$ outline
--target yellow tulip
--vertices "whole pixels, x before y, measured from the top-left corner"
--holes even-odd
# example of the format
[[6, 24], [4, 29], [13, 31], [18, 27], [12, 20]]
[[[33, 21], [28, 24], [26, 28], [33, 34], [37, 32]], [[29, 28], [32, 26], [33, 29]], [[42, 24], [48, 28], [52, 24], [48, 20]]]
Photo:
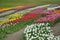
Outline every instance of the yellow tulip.
[[9, 22], [9, 20], [2, 20], [4, 21], [0, 21], [0, 24], [3, 24]]
[[12, 8], [10, 8], [4, 8], [1, 10], [8, 10]]
[[2, 24], [6, 23], [10, 21], [16, 20], [18, 18], [23, 18], [21, 17], [25, 14], [18, 14], [16, 13], [11, 15], [10, 14], [9, 19], [1, 21], [0, 20], [0, 24]]
[[18, 14], [17, 13], [10, 15], [9, 18], [10, 19], [22, 18], [22, 16], [25, 14]]
[[0, 8], [0, 12], [3, 11], [9, 10], [13, 8]]
[[11, 19], [8, 21], [12, 21], [17, 19]]

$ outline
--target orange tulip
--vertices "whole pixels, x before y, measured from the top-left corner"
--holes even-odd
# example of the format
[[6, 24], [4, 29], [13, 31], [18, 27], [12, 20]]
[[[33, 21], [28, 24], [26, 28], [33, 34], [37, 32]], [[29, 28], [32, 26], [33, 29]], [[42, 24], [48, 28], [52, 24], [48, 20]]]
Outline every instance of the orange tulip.
[[54, 12], [56, 13], [60, 13], [60, 10], [55, 10]]
[[0, 8], [0, 12], [6, 11], [12, 9], [10, 8]]

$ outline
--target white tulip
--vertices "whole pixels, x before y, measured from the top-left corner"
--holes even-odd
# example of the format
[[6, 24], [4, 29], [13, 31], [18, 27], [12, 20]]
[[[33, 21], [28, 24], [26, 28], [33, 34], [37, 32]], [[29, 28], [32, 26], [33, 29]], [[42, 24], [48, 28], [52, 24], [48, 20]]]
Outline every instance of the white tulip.
[[[50, 26], [49, 25], [51, 24], [47, 23], [36, 23], [38, 24], [34, 23], [36, 24], [27, 25], [27, 26], [24, 32], [25, 36], [27, 40], [31, 40], [36, 38], [40, 40], [44, 40], [44, 39], [46, 36], [48, 40], [54, 40], [52, 39], [57, 40], [55, 36], [53, 35], [54, 34], [50, 32], [52, 31]], [[49, 32], [48, 34], [46, 33]], [[32, 36], [32, 34], [33, 34], [33, 35]], [[34, 36], [35, 36], [35, 37], [34, 38]]]

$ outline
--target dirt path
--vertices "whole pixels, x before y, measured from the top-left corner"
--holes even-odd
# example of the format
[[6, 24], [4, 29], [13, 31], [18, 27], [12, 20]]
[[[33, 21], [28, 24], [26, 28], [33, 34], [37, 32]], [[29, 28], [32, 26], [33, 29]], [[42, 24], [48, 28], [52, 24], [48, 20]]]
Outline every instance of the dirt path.
[[5, 38], [3, 39], [6, 40], [23, 40], [23, 33], [25, 28], [22, 29], [15, 33], [9, 35]]
[[58, 36], [59, 34], [60, 36], [60, 22], [58, 23], [52, 28], [54, 35]]

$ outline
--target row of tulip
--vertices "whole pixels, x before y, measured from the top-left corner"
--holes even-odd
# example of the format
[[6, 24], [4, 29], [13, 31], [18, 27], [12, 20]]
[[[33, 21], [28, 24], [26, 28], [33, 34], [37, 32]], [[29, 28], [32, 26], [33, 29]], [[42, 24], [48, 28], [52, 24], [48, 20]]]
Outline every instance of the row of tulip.
[[22, 19], [22, 21], [27, 21], [27, 20], [36, 18], [42, 15], [38, 14], [35, 13], [30, 12], [26, 14]]
[[49, 15], [53, 14], [60, 13], [60, 10], [47, 10], [42, 13], [44, 14], [49, 14]]
[[0, 12], [7, 11], [5, 10], [10, 10], [12, 8], [0, 8]]
[[35, 21], [38, 22], [52, 22], [59, 18], [60, 18], [60, 14], [51, 14], [53, 15], [49, 15], [45, 17], [41, 18]]
[[47, 15], [48, 14], [49, 15], [54, 14], [56, 13], [52, 10], [46, 10], [43, 12], [42, 13]]
[[39, 13], [45, 8], [40, 7], [42, 8], [38, 8], [33, 11], [33, 13]]
[[9, 10], [18, 10], [28, 8], [36, 6], [37, 5], [33, 4], [32, 5], [20, 6], [13, 7], [9, 8], [0, 8], [0, 12], [6, 11]]

